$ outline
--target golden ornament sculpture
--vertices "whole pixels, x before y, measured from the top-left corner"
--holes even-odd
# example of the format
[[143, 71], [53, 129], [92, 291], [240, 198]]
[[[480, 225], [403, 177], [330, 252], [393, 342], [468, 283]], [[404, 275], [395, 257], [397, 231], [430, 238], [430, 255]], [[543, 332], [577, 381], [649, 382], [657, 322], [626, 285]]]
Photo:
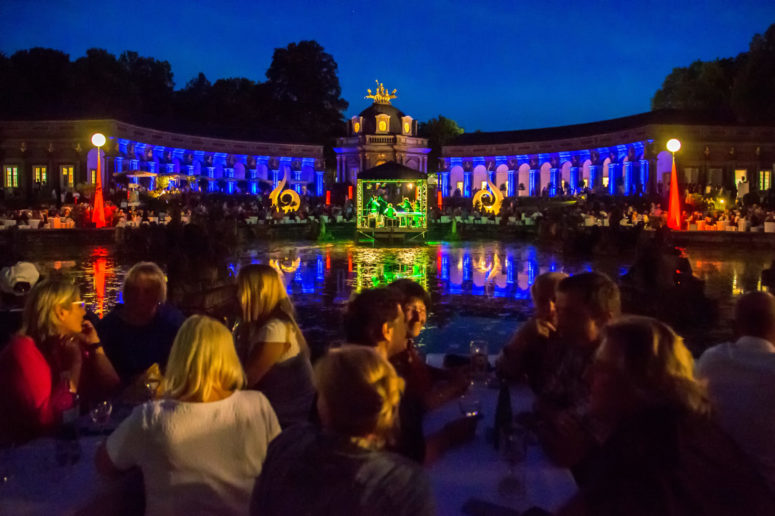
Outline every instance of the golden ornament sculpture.
[[300, 198], [297, 192], [291, 189], [284, 191], [282, 191], [287, 181], [288, 172], [286, 168], [283, 178], [278, 184], [276, 188], [270, 193], [269, 197], [272, 202], [271, 207], [283, 212], [284, 213], [294, 212], [298, 210], [300, 206]]
[[292, 273], [297, 271], [301, 263], [300, 258], [296, 257], [289, 265], [276, 259], [269, 259], [269, 265], [279, 271], [286, 273]]
[[368, 95], [363, 98], [369, 99], [373, 99], [374, 103], [379, 104], [390, 104], [391, 99], [397, 98], [395, 94], [397, 90], [395, 89], [391, 92], [385, 89], [383, 84], [376, 80], [378, 87], [373, 95], [371, 89], [367, 89]]
[[492, 183], [488, 176], [487, 183], [488, 189], [484, 189], [484, 188], [476, 193], [473, 198], [473, 207], [476, 209], [482, 208], [485, 212], [496, 215], [500, 212], [500, 210], [503, 200], [503, 193]]

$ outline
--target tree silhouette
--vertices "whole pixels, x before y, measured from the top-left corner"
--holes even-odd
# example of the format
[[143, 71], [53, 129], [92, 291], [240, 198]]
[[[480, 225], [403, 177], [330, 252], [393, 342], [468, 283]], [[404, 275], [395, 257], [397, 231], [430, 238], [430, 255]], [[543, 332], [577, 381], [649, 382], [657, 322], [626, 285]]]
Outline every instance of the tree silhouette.
[[442, 147], [464, 132], [463, 128], [460, 128], [454, 120], [439, 115], [438, 117], [419, 124], [418, 132], [420, 136], [428, 138], [431, 150], [428, 159], [428, 167], [430, 172], [437, 172], [439, 159]]

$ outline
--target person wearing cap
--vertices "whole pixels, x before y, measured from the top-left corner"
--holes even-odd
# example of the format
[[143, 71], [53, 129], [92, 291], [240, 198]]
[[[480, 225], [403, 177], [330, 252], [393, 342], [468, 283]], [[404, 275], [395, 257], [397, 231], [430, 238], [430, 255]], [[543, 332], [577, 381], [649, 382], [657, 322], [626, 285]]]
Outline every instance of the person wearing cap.
[[18, 332], [22, 326], [22, 314], [27, 295], [39, 280], [40, 276], [36, 266], [29, 262], [17, 262], [15, 265], [3, 268], [0, 272], [0, 350], [8, 343], [12, 335]]

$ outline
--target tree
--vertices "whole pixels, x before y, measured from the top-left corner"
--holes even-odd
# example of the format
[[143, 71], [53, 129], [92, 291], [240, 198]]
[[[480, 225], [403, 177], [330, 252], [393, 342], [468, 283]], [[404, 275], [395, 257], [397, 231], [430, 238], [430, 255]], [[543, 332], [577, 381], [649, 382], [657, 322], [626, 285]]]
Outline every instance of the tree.
[[690, 111], [701, 111], [715, 114], [720, 118], [731, 118], [733, 114], [731, 106], [731, 94], [734, 75], [738, 64], [736, 59], [718, 59], [708, 62], [697, 60], [688, 67], [675, 68], [665, 79], [662, 86], [655, 94], [652, 100], [652, 109], [670, 109]]
[[72, 72], [74, 87], [72, 103], [74, 111], [77, 116], [123, 118], [128, 114], [125, 110], [125, 98], [129, 91], [128, 76], [116, 57], [104, 49], [92, 48], [87, 51], [85, 56], [78, 59], [73, 63]]
[[8, 75], [3, 77], [3, 82], [8, 82], [7, 103], [10, 116], [34, 117], [61, 116], [66, 114], [72, 86], [69, 55], [57, 50], [37, 47], [27, 50], [21, 50], [10, 56]]
[[315, 41], [302, 41], [290, 44], [285, 48], [275, 48], [272, 62], [266, 73], [268, 87], [273, 100], [275, 123], [282, 127], [303, 132], [312, 142], [327, 142], [344, 131], [343, 111], [350, 105], [341, 97], [341, 88], [337, 74], [338, 66], [333, 57], [324, 51], [323, 47]]
[[436, 118], [434, 118], [419, 124], [419, 135], [428, 139], [431, 150], [429, 154], [429, 172], [438, 172], [438, 164], [441, 153], [442, 147], [453, 140], [464, 132], [464, 129], [459, 127], [455, 121], [440, 115]]
[[731, 97], [731, 101], [739, 120], [747, 123], [768, 122], [775, 121], [775, 24], [772, 24], [763, 35], [756, 34], [751, 41], [748, 54], [735, 79]]
[[139, 56], [137, 52], [125, 51], [118, 60], [126, 75], [129, 86], [125, 102], [135, 112], [156, 118], [163, 118], [170, 115], [174, 84], [170, 63], [166, 61], [160, 61], [154, 58]]

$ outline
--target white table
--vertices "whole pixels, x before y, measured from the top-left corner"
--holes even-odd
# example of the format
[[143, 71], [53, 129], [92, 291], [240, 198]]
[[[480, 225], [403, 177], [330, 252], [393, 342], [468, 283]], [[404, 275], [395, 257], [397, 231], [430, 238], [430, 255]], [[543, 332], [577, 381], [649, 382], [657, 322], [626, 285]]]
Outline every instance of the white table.
[[[521, 499], [507, 499], [497, 493], [498, 482], [507, 474], [508, 466], [485, 437], [488, 428], [493, 426], [498, 391], [484, 387], [473, 389], [481, 398], [483, 419], [479, 423], [474, 441], [449, 451], [428, 469], [439, 516], [461, 514], [464, 503], [471, 498], [481, 499], [494, 504], [522, 511], [534, 506], [553, 512], [563, 506], [578, 490], [570, 471], [552, 464], [537, 444], [529, 446], [526, 460], [518, 466], [525, 472], [526, 496]], [[440, 429], [444, 424], [461, 416], [457, 399], [426, 415], [424, 426], [426, 435]], [[511, 402], [514, 415], [531, 410], [534, 396], [526, 385], [511, 386]]]
[[121, 514], [142, 513], [142, 476], [137, 472], [112, 479], [102, 477], [95, 469], [94, 459], [101, 437], [89, 436], [80, 438], [81, 458], [76, 464], [69, 466], [58, 466], [55, 461], [55, 440], [51, 438], [42, 438], [2, 453], [2, 473], [10, 473], [10, 479], [0, 487], [0, 514], [11, 514], [19, 516], [48, 515], [94, 515]]

